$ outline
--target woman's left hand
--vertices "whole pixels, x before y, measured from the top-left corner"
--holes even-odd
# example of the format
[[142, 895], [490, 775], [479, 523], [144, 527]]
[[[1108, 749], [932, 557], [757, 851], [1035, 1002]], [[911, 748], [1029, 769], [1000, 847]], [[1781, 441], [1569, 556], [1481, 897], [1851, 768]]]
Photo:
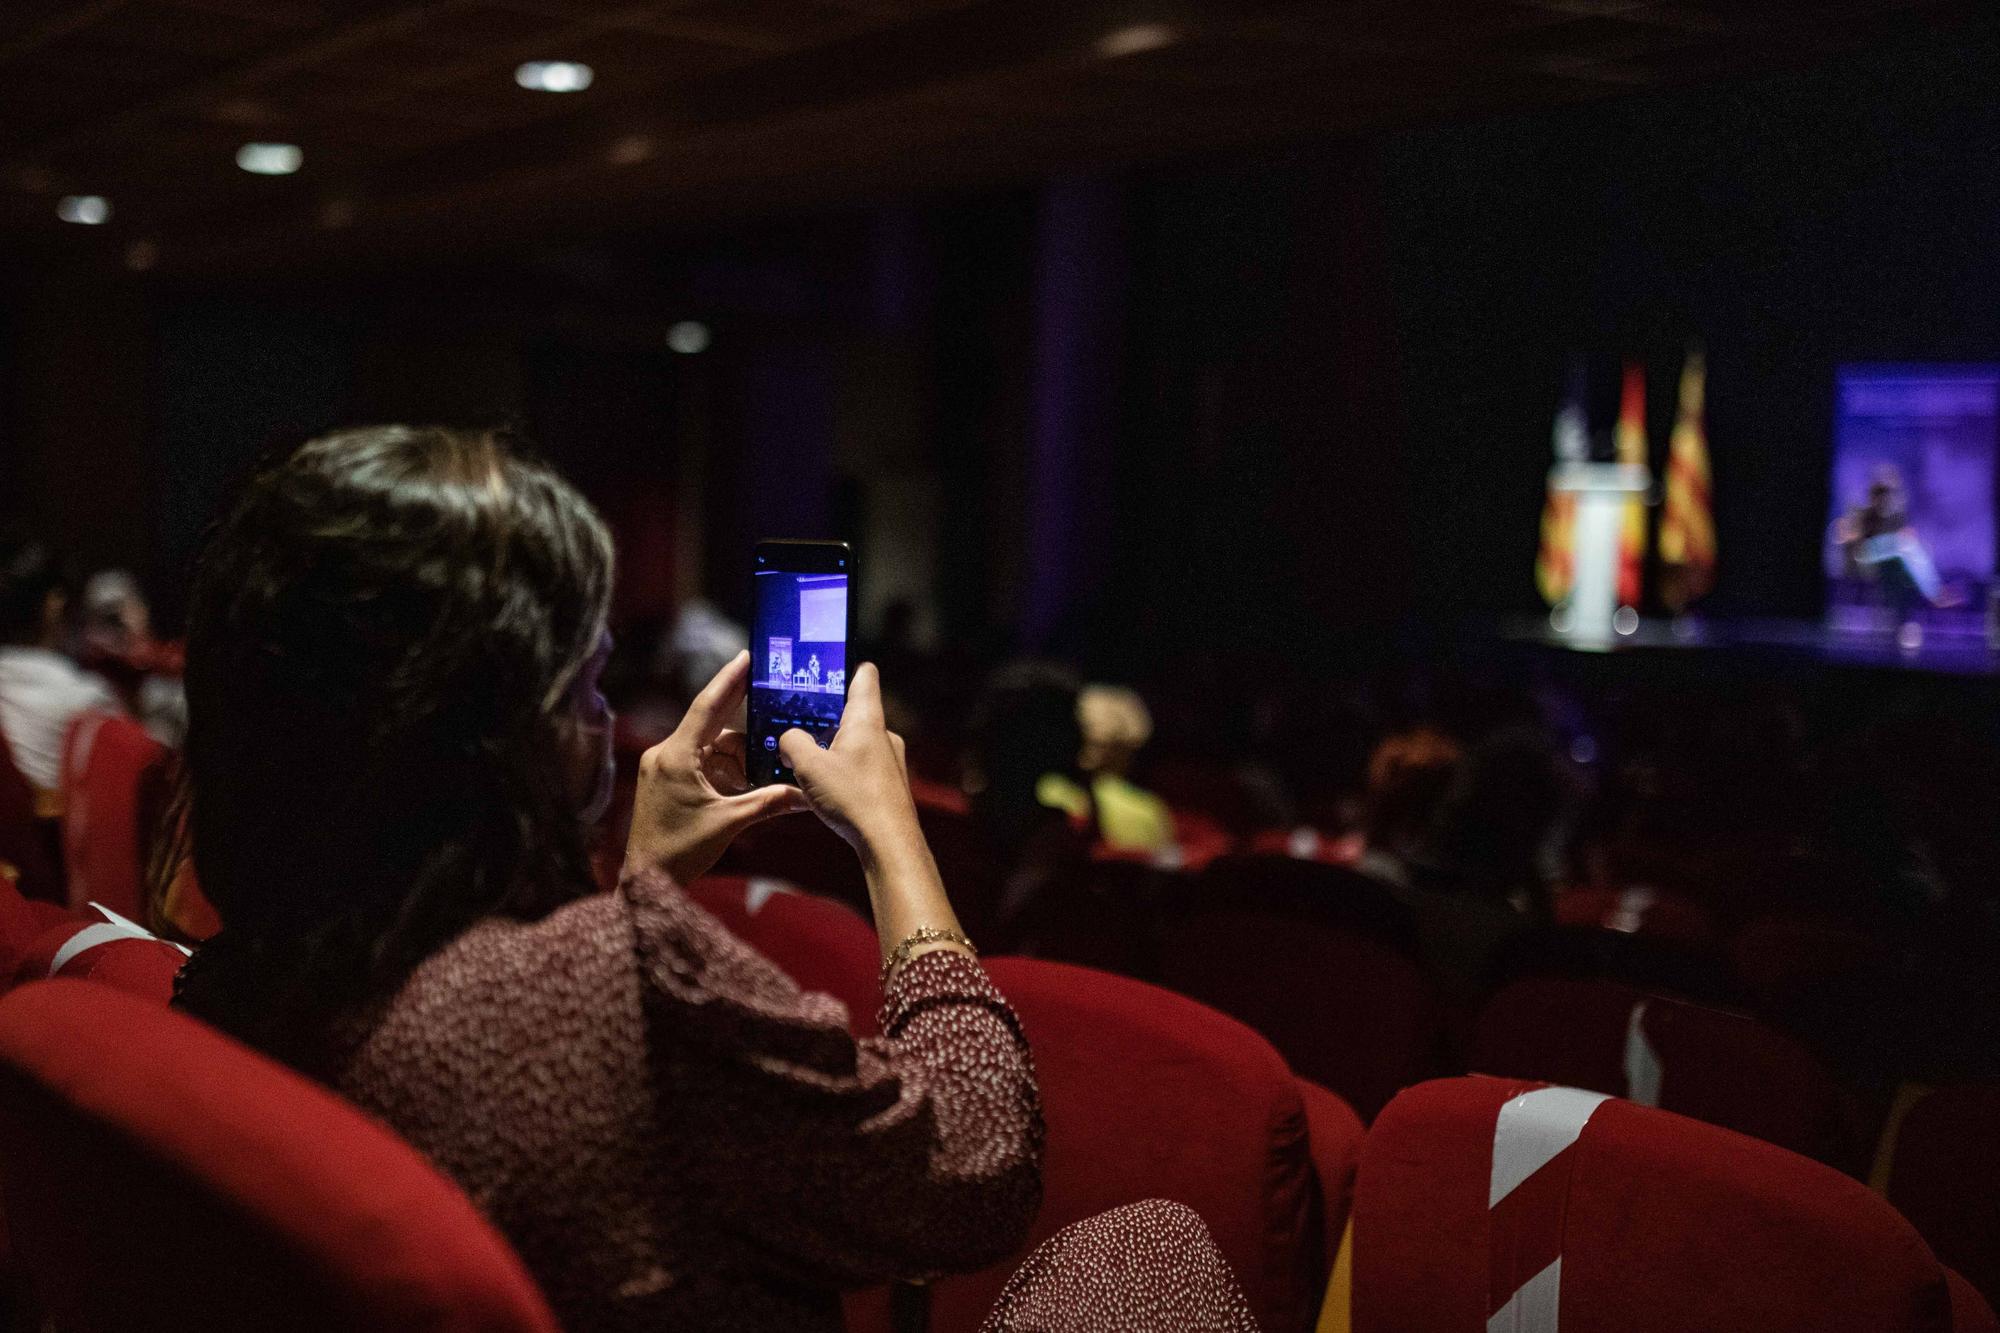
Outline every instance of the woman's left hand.
[[745, 650], [720, 671], [690, 705], [677, 730], [642, 756], [625, 862], [626, 870], [661, 869], [686, 886], [708, 872], [741, 830], [764, 819], [809, 808], [798, 788], [781, 784], [751, 788], [745, 770], [746, 741], [742, 733], [725, 726], [745, 697], [749, 679], [749, 654]]

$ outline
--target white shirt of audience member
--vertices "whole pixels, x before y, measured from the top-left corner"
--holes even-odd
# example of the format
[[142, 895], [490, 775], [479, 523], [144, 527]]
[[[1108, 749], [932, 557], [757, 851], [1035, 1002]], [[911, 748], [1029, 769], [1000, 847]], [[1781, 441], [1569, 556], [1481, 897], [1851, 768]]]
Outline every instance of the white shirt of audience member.
[[61, 653], [43, 647], [9, 646], [0, 649], [0, 723], [16, 765], [28, 782], [39, 789], [52, 790], [59, 785], [63, 747], [70, 723], [81, 713], [94, 710], [124, 713], [117, 696], [103, 679], [82, 669]]

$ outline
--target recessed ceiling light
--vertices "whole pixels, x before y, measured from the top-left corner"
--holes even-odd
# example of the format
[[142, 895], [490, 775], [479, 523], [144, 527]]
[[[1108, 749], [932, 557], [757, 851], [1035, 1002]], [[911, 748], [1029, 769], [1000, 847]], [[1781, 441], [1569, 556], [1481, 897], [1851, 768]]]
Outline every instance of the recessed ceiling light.
[[104, 197], [96, 195], [70, 195], [59, 200], [57, 206], [58, 217], [63, 221], [83, 225], [99, 225], [108, 221], [111, 214], [110, 202]]
[[1096, 44], [1097, 53], [1106, 58], [1115, 58], [1139, 54], [1160, 49], [1178, 42], [1183, 35], [1178, 28], [1166, 23], [1138, 23], [1115, 29], [1101, 37]]
[[712, 340], [711, 330], [705, 323], [693, 320], [684, 320], [672, 324], [667, 332], [667, 344], [672, 351], [686, 356], [701, 353], [709, 347]]
[[296, 144], [272, 142], [250, 142], [242, 145], [236, 153], [235, 162], [245, 172], [262, 175], [289, 175], [299, 171], [303, 162], [303, 150]]
[[515, 72], [515, 81], [524, 89], [554, 93], [580, 92], [590, 87], [594, 77], [593, 71], [589, 65], [568, 61], [529, 61], [518, 66]]

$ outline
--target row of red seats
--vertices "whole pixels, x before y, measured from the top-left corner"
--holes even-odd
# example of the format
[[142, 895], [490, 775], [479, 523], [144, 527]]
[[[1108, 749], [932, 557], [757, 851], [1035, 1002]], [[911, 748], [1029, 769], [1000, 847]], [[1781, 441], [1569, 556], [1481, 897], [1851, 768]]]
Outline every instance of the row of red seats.
[[152, 838], [160, 823], [168, 797], [170, 752], [133, 719], [91, 712], [73, 721], [67, 734], [55, 803], [60, 810], [59, 838], [49, 838], [50, 822], [37, 807], [32, 790], [15, 766], [4, 737], [0, 735], [0, 863], [13, 868], [11, 878], [24, 895], [40, 901], [72, 904], [100, 903], [127, 918], [145, 917], [145, 879]]
[[[1149, 1194], [1183, 1199], [1207, 1220], [1268, 1330], [1433, 1330], [1552, 1327], [1558, 1309], [1564, 1329], [1994, 1330], [1992, 1312], [1883, 1201], [1845, 1177], [1772, 1146], [1627, 1102], [1515, 1080], [1443, 1079], [1402, 1093], [1366, 1135], [1339, 1100], [1295, 1079], [1268, 1045], [1219, 1014], [1139, 983], [1064, 965], [1002, 959], [992, 965], [1034, 1042], [1050, 1120], [1047, 1197], [1030, 1245], [1077, 1217]], [[97, 980], [27, 985], [0, 1001], [0, 1181], [24, 1269], [64, 1329], [269, 1328], [274, 1310], [298, 1328], [544, 1330], [555, 1325], [518, 1261], [460, 1194], [394, 1138], [323, 1090], [163, 1007], [158, 989], [125, 995]], [[740, 881], [703, 884], [697, 894], [787, 967], [820, 970], [860, 1015], [874, 1002], [873, 933], [839, 906]], [[972, 1328], [1009, 1267], [937, 1283], [932, 1309], [938, 1329]], [[855, 1300], [850, 1327], [883, 1328], [882, 1301]]]

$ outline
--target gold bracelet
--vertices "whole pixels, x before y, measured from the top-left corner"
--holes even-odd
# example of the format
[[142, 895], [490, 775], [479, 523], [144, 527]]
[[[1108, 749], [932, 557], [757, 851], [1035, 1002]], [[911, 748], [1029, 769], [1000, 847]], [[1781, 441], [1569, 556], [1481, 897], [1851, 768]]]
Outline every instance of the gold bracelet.
[[970, 940], [961, 933], [932, 927], [920, 927], [912, 932], [895, 946], [883, 964], [881, 975], [881, 980], [885, 985], [896, 968], [909, 961], [911, 950], [918, 945], [938, 941], [957, 944], [976, 957], [978, 952]]

